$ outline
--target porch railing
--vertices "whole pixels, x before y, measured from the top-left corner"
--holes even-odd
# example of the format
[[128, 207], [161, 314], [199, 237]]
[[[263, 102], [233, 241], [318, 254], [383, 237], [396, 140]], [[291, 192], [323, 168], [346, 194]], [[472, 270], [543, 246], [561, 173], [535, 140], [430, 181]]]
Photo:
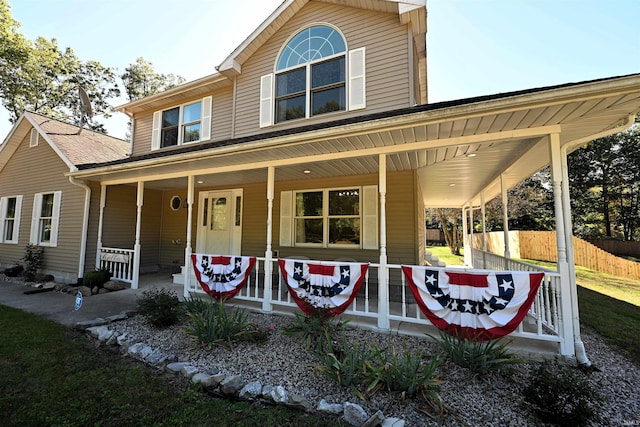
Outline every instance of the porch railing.
[[112, 275], [112, 279], [129, 283], [133, 283], [134, 279], [134, 270], [133, 266], [134, 258], [134, 249], [126, 249], [102, 247], [99, 254], [99, 268], [109, 270]]
[[[380, 316], [379, 312], [388, 311], [388, 324], [402, 332], [400, 326], [415, 325], [419, 328], [407, 328], [424, 332], [419, 326], [432, 324], [421, 311], [406, 282], [399, 264], [387, 264], [389, 278], [387, 286], [388, 292], [380, 292], [377, 278], [380, 273], [380, 264], [371, 263], [359, 294], [344, 313], [359, 321], [374, 323]], [[562, 338], [561, 317], [559, 313], [560, 306], [559, 275], [552, 271], [544, 271], [545, 275], [535, 300], [525, 320], [510, 336], [556, 342], [560, 342]], [[271, 307], [273, 311], [289, 311], [297, 306], [289, 294], [284, 278], [281, 276], [276, 260], [272, 260], [272, 290], [270, 299], [265, 298], [265, 258], [257, 258], [256, 264], [250, 278], [245, 286], [234, 298], [243, 301], [262, 304]], [[514, 263], [511, 269], [519, 271], [541, 271], [542, 269], [523, 263]], [[192, 275], [188, 292], [204, 293]], [[378, 306], [381, 302], [377, 296], [381, 295], [389, 295], [384, 303], [389, 310], [380, 310]], [[499, 267], [499, 259], [493, 262]], [[495, 268], [501, 270], [505, 268]]]

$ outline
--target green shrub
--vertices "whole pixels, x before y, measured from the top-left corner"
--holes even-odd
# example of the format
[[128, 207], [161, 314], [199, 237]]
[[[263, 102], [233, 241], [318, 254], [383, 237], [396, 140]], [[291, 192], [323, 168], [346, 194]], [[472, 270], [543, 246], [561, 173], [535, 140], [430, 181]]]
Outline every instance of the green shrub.
[[438, 389], [440, 382], [436, 377], [436, 370], [442, 362], [442, 358], [438, 356], [432, 356], [428, 363], [423, 362], [424, 356], [420, 354], [413, 354], [405, 349], [401, 357], [395, 347], [380, 349], [372, 345], [373, 355], [371, 362], [367, 364], [367, 371], [366, 375], [369, 385], [367, 390], [372, 391], [382, 387], [391, 392], [401, 392], [403, 396], [414, 397], [419, 394], [427, 400], [439, 400]]
[[180, 301], [175, 291], [161, 288], [149, 290], [143, 292], [142, 297], [138, 298], [137, 305], [138, 312], [144, 316], [152, 325], [160, 328], [170, 326], [177, 323], [180, 317]]
[[444, 332], [440, 332], [440, 337], [435, 339], [437, 344], [440, 349], [449, 360], [458, 365], [469, 369], [473, 375], [485, 375], [492, 371], [501, 371], [512, 368], [516, 364], [522, 364], [524, 361], [508, 351], [507, 346], [508, 344], [501, 339], [481, 341], [478, 335], [471, 337], [460, 337], [454, 334], [449, 334]]
[[530, 374], [529, 382], [523, 391], [524, 399], [532, 405], [537, 416], [543, 421], [562, 426], [586, 426], [590, 420], [599, 421], [598, 410], [604, 399], [590, 385], [586, 375], [575, 368], [561, 364], [556, 360], [552, 362], [548, 360], [539, 364]]
[[111, 272], [106, 269], [100, 269], [85, 274], [82, 281], [83, 285], [91, 288], [95, 287], [102, 288], [105, 283], [111, 279]]
[[2, 272], [8, 277], [16, 277], [21, 273], [23, 272], [24, 268], [23, 266], [19, 265], [7, 268]]
[[243, 310], [235, 307], [227, 311], [222, 300], [214, 303], [203, 306], [198, 303], [194, 304], [198, 309], [186, 312], [190, 320], [189, 325], [184, 328], [185, 332], [189, 335], [197, 342], [206, 346], [215, 346], [220, 344], [224, 344], [231, 348], [234, 340], [240, 339], [245, 335], [249, 334], [250, 322], [248, 322], [248, 314]]
[[283, 335], [300, 338], [308, 349], [318, 352], [323, 352], [327, 353], [334, 350], [337, 345], [343, 341], [342, 335], [349, 320], [341, 320], [336, 317], [331, 317], [322, 311], [318, 310], [309, 315], [301, 314], [296, 312], [295, 317], [291, 325], [284, 330]]
[[22, 274], [26, 281], [31, 281], [35, 280], [37, 272], [41, 264], [44, 251], [44, 248], [38, 246], [33, 244], [28, 244], [25, 249], [25, 254], [23, 258], [23, 265], [24, 269]]

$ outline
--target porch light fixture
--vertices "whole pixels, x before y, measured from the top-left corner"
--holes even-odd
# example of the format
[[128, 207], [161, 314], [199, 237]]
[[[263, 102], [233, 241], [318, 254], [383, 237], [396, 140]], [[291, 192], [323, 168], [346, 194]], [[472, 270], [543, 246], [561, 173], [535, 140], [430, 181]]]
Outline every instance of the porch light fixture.
[[201, 180], [197, 180], [196, 183], [198, 184], [202, 184], [205, 182]]
[[470, 153], [465, 155], [467, 156], [465, 157], [476, 157], [477, 155], [477, 153]]
[[311, 172], [311, 171], [307, 169], [308, 170], [304, 170], [303, 173], [306, 174], [310, 174]]
[[451, 183], [450, 182], [449, 187], [454, 187], [457, 185], [455, 183]]

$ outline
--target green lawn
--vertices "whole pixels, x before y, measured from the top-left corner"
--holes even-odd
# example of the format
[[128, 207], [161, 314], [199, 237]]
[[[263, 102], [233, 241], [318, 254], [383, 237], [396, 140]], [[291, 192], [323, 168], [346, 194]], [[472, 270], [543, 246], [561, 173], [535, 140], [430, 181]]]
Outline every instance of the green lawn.
[[92, 341], [83, 335], [69, 330], [58, 324], [19, 310], [0, 305], [0, 413], [2, 426], [184, 426], [232, 425], [237, 426], [316, 426], [339, 425], [338, 420], [327, 416], [317, 417], [295, 410], [214, 399], [174, 376], [162, 375], [148, 367], [103, 348], [96, 348]]

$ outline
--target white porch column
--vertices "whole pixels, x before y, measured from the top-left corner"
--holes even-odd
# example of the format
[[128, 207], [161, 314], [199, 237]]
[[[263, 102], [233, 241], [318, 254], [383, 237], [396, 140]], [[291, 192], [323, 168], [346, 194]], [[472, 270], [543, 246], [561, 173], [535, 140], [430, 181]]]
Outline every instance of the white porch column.
[[390, 328], [389, 315], [389, 276], [387, 264], [388, 262], [387, 256], [386, 227], [386, 197], [387, 185], [386, 162], [386, 156], [382, 153], [379, 157], [379, 184], [380, 206], [380, 213], [379, 217], [380, 225], [380, 255], [378, 277], [378, 329], [388, 330]]
[[131, 286], [133, 289], [137, 289], [139, 284], [140, 264], [141, 254], [140, 236], [141, 232], [141, 220], [143, 203], [144, 193], [144, 182], [139, 180], [137, 187], [137, 207], [136, 226], [134, 250], [133, 281]]
[[468, 234], [469, 230], [468, 217], [470, 209], [468, 206], [462, 208], [462, 215], [463, 237], [463, 250], [464, 262], [466, 266], [472, 266], [471, 257], [471, 251], [470, 238]]
[[567, 356], [574, 356], [575, 353], [573, 332], [574, 328], [574, 322], [578, 321], [572, 306], [570, 273], [567, 258], [567, 248], [565, 230], [565, 224], [562, 200], [562, 163], [559, 134], [555, 133], [549, 135], [550, 141], [550, 152], [552, 179], [552, 184], [554, 199], [554, 205], [557, 247], [558, 258], [557, 263], [557, 270], [560, 275], [560, 287], [562, 330], [561, 354]]
[[272, 248], [272, 236], [273, 214], [274, 187], [275, 185], [275, 167], [269, 166], [267, 172], [267, 194], [266, 194], [268, 203], [266, 241], [266, 245], [264, 267], [264, 296], [262, 306], [262, 310], [268, 312], [272, 311], [272, 283], [273, 263], [272, 259], [273, 255]]
[[469, 246], [471, 250], [470, 257], [471, 262], [468, 265], [473, 268], [477, 268], [475, 264], [473, 253], [474, 248], [475, 250], [474, 243], [475, 245], [474, 238], [474, 213], [473, 206], [469, 206], [469, 221], [470, 229], [469, 238], [470, 244]]
[[507, 186], [506, 181], [503, 174], [500, 175], [501, 187], [501, 195], [503, 210], [503, 218], [504, 240], [504, 256], [506, 259], [506, 269], [509, 270], [510, 268], [509, 264], [511, 256], [510, 253], [509, 224], [508, 226], [508, 199]]
[[107, 186], [103, 184], [101, 185], [100, 202], [99, 220], [98, 227], [97, 244], [96, 253], [95, 268], [100, 270], [101, 258], [101, 252], [103, 245], [102, 239], [103, 229], [104, 215], [104, 211], [106, 204], [106, 198]]
[[483, 264], [482, 268], [487, 269], [486, 262], [487, 243], [486, 228], [486, 206], [485, 195], [483, 191], [481, 194], [481, 214], [482, 236], [482, 249], [483, 253], [482, 258], [482, 264]]
[[190, 298], [189, 290], [191, 286], [191, 271], [192, 267], [191, 256], [193, 250], [191, 245], [192, 237], [192, 218], [194, 198], [194, 192], [195, 194], [194, 185], [195, 178], [192, 174], [188, 176], [187, 199], [187, 222], [185, 242], [185, 252], [184, 277], [183, 294], [184, 298]]
[[575, 260], [573, 245], [572, 220], [571, 212], [569, 182], [568, 174], [567, 153], [563, 148], [561, 157], [562, 163], [562, 199], [565, 230], [565, 237], [567, 252], [567, 260], [570, 283], [571, 302], [573, 313], [573, 323], [574, 345], [576, 358], [579, 364], [591, 366], [591, 362], [588, 358], [581, 336], [579, 317], [579, 309], [577, 291]]

